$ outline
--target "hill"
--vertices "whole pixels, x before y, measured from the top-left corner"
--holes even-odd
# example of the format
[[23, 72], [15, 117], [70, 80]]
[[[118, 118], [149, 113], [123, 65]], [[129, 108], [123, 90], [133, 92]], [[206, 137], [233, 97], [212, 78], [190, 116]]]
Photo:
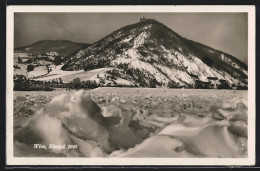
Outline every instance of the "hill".
[[40, 54], [44, 53], [55, 52], [60, 56], [66, 56], [71, 54], [81, 49], [85, 48], [89, 46], [89, 44], [83, 43], [77, 43], [67, 40], [42, 40], [27, 46], [15, 48], [15, 52], [20, 52], [34, 54]]
[[147, 19], [137, 23], [120, 28], [104, 38], [86, 48], [80, 50], [68, 56], [64, 62], [62, 69], [66, 71], [84, 70], [87, 71], [99, 68], [111, 67], [115, 68], [106, 72], [115, 79], [120, 78], [131, 82], [142, 87], [175, 87], [198, 88], [228, 88], [241, 86], [247, 88], [247, 65], [240, 61], [236, 58], [228, 54], [199, 43], [184, 38], [166, 26], [153, 19]]

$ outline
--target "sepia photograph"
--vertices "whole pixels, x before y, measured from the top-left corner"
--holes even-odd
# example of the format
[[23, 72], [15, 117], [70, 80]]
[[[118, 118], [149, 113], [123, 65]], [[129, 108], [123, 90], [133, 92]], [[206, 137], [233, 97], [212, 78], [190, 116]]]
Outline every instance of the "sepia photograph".
[[252, 165], [255, 161], [255, 53], [254, 45], [255, 29], [254, 20], [255, 10], [253, 6], [123, 6], [83, 6], [79, 7], [45, 6], [17, 6], [7, 8], [7, 37], [7, 118], [7, 164], [44, 164], [119, 165], [162, 165], [220, 165]]

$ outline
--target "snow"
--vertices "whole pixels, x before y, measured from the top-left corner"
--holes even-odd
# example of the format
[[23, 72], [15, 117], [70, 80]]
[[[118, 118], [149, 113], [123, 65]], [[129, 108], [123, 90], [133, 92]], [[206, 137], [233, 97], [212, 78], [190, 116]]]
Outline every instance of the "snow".
[[[167, 50], [164, 46], [160, 46], [167, 55], [167, 58], [171, 60], [176, 65], [185, 67], [188, 72], [193, 74], [196, 75], [200, 76], [201, 80], [206, 81], [208, 80], [204, 77], [213, 77], [222, 78], [224, 77], [213, 69], [208, 66], [198, 58], [196, 56], [190, 55], [189, 58], [176, 51], [171, 51]], [[183, 73], [181, 78], [180, 76], [179, 78], [181, 79], [189, 78], [184, 81], [188, 82], [191, 82], [191, 80], [187, 75]], [[177, 69], [176, 71], [173, 72], [177, 72]]]
[[122, 42], [128, 42], [133, 38], [131, 37], [125, 39], [123, 39]]
[[133, 60], [135, 61], [131, 61], [130, 66], [133, 68], [137, 68], [145, 71], [149, 73], [154, 76], [156, 80], [162, 83], [168, 83], [168, 78], [167, 78], [156, 69], [155, 67], [148, 63], [143, 62], [138, 60]]
[[140, 56], [135, 49], [131, 48], [132, 49], [127, 50], [124, 54], [132, 58], [132, 59], [136, 59], [136, 58], [140, 57]]
[[193, 84], [193, 80], [187, 73], [187, 72], [175, 69], [176, 68], [171, 68], [171, 69], [167, 67], [159, 65], [156, 65], [156, 67], [160, 68], [160, 70], [166, 74], [167, 74], [168, 77], [173, 81], [177, 83], [183, 84], [181, 83], [184, 81], [190, 84]]
[[[141, 61], [137, 59], [138, 55], [139, 54], [134, 53], [129, 57], [133, 57], [127, 59], [123, 57], [119, 58], [115, 59], [117, 60], [112, 61], [112, 63], [117, 65], [122, 64], [129, 64], [129, 67], [132, 68], [143, 70], [145, 72], [147, 72], [154, 76], [156, 80], [163, 83], [167, 83], [168, 82], [168, 78], [167, 78], [156, 69], [155, 67], [148, 63]], [[131, 52], [134, 52], [133, 50], [130, 50], [130, 53], [127, 54], [131, 55]]]
[[246, 75], [248, 75], [248, 71], [244, 69], [242, 69], [242, 72]]
[[84, 70], [76, 71], [65, 71], [61, 70], [62, 65], [57, 65], [59, 66], [52, 66], [52, 70], [49, 74], [44, 77], [35, 79], [35, 80], [44, 81], [48, 81], [58, 78], [63, 77], [65, 76], [74, 74], [84, 72]]
[[46, 67], [47, 66], [38, 66], [40, 67], [35, 67], [34, 70], [27, 73], [29, 78], [31, 78], [39, 76], [44, 75], [48, 73]]
[[187, 57], [186, 57], [181, 54], [177, 52], [176, 51], [177, 57], [187, 69], [188, 72], [199, 76], [205, 81], [206, 81], [206, 79], [202, 77], [215, 77], [219, 79], [222, 79], [223, 77], [222, 75], [218, 73], [218, 72], [207, 65], [198, 58], [196, 56], [190, 55], [190, 58], [192, 59], [187, 59]]
[[133, 48], [136, 48], [144, 44], [146, 38], [149, 36], [147, 32], [143, 32], [137, 36], [134, 41], [134, 45]]
[[49, 52], [45, 54], [52, 56], [57, 56], [59, 54], [56, 52]]
[[116, 78], [118, 79], [114, 81], [119, 85], [131, 85], [132, 84], [131, 81], [125, 80], [126, 79]]
[[142, 28], [145, 30], [147, 30], [151, 28], [152, 26], [152, 24], [148, 24], [150, 25], [146, 25], [146, 26]]
[[72, 81], [73, 79], [78, 78], [82, 81], [91, 80], [99, 81], [99, 79], [97, 77], [98, 74], [103, 77], [105, 72], [112, 69], [113, 68], [98, 68], [100, 69], [96, 69], [89, 71], [83, 71], [85, 70], [79, 71], [65, 71], [65, 73], [63, 72], [58, 75], [50, 76], [50, 78], [52, 78], [56, 76], [56, 78], [61, 78], [63, 81], [68, 82]]
[[[123, 53], [123, 55], [116, 57], [118, 58], [111, 62], [115, 65], [124, 64], [129, 64], [129, 68], [134, 68], [142, 70], [144, 74], [149, 73], [154, 76], [157, 81], [165, 85], [171, 80], [184, 86], [186, 82], [187, 83], [194, 86], [194, 79], [187, 73], [191, 73], [199, 76], [199, 80], [206, 82], [209, 81], [206, 77], [215, 77], [219, 79], [226, 79], [230, 84], [235, 83], [236, 85], [239, 81], [231, 77], [229, 74], [215, 70], [207, 65], [198, 58], [196, 56], [190, 55], [187, 57], [176, 51], [172, 50], [167, 50], [165, 47], [161, 46], [163, 51], [161, 53], [167, 56], [167, 59], [171, 62], [176, 65], [185, 67], [186, 71], [174, 68], [169, 68], [165, 66], [156, 64], [152, 65], [146, 62], [138, 60], [143, 57], [139, 54], [135, 48], [129, 49]], [[141, 46], [143, 39], [139, 39], [135, 45], [136, 46]], [[144, 34], [140, 34], [139, 37], [144, 38], [145, 36]], [[164, 74], [162, 74], [157, 68], [159, 68]], [[211, 81], [216, 84], [217, 84], [217, 81]], [[151, 56], [152, 59], [155, 56]], [[165, 73], [167, 77], [164, 75]]]
[[121, 58], [118, 58], [114, 60], [111, 62], [113, 65], [126, 64], [130, 63], [132, 60], [133, 59], [123, 57], [119, 57]]
[[[161, 88], [156, 89], [148, 88], [114, 88], [109, 87], [95, 89], [91, 91], [49, 92], [14, 92], [14, 110], [15, 116], [26, 115], [21, 109], [25, 106], [37, 112], [29, 117], [14, 117], [14, 147], [15, 151], [14, 156], [24, 157], [33, 156], [46, 157], [50, 151], [54, 156], [63, 155], [65, 157], [170, 157], [174, 158], [185, 157], [207, 157], [240, 158], [248, 156], [247, 149], [247, 122], [248, 115], [247, 108], [248, 104], [247, 99], [248, 91], [243, 91], [223, 90], [165, 89]], [[32, 135], [37, 135], [41, 140], [47, 144], [51, 143], [56, 144], [68, 144], [72, 142], [78, 145], [78, 150], [69, 150], [47, 149], [43, 153], [37, 152], [31, 148], [31, 142], [38, 142], [38, 138]], [[184, 104], [189, 104], [193, 102], [194, 105], [186, 108], [186, 109], [180, 107]], [[109, 123], [107, 119], [120, 119], [115, 123]], [[216, 118], [216, 112], [228, 118]], [[137, 135], [143, 139], [138, 141], [134, 141]], [[236, 108], [236, 111], [227, 110], [231, 108]], [[147, 115], [148, 110], [152, 112], [152, 115]], [[203, 114], [205, 117], [198, 117], [198, 114]], [[140, 124], [140, 127], [135, 125], [136, 121]], [[24, 140], [25, 134], [29, 139]], [[137, 102], [133, 105], [133, 101]], [[127, 105], [128, 109], [124, 109]]]
[[19, 69], [14, 69], [14, 75], [23, 75], [27, 76], [27, 65], [23, 64], [22, 64], [17, 65], [21, 68]]
[[224, 74], [224, 79], [228, 81], [230, 83], [228, 84], [233, 84], [233, 83], [237, 85], [238, 85], [238, 84], [240, 81], [230, 76], [227, 72], [223, 72]]
[[207, 77], [203, 76], [205, 75], [200, 75], [199, 77], [199, 81], [200, 80], [204, 82], [207, 82], [208, 81]]
[[77, 58], [81, 58], [84, 54], [84, 52], [82, 50], [78, 52], [75, 57]]
[[121, 55], [118, 55], [116, 59], [111, 62], [111, 63], [115, 65], [122, 64], [127, 64], [134, 60], [135, 60], [141, 57], [139, 53], [137, 53], [137, 50], [132, 48], [130, 48]]

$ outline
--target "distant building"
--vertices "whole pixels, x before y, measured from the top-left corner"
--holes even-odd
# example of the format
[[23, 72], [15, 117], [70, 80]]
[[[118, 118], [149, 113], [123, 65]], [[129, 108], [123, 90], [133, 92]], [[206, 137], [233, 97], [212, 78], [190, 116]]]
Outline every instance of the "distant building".
[[51, 60], [54, 60], [56, 58], [53, 56], [49, 56], [47, 57]]
[[228, 81], [224, 79], [220, 79], [219, 82], [224, 83], [222, 82], [226, 82]]
[[28, 54], [26, 53], [15, 52], [14, 54], [14, 58], [16, 58], [20, 57], [21, 58], [28, 57]]
[[27, 57], [29, 56], [25, 53], [14, 53], [14, 63], [25, 62], [29, 59], [31, 58], [29, 57]]
[[190, 76], [197, 79], [199, 78], [199, 76], [194, 74], [190, 73]]
[[198, 80], [196, 80], [195, 83], [195, 87], [201, 89], [207, 89], [211, 87], [211, 83], [206, 81]]
[[239, 88], [236, 86], [232, 86], [232, 90], [237, 90]]
[[49, 52], [45, 54], [48, 56], [58, 56], [58, 53], [56, 52]]
[[221, 54], [221, 57], [222, 61], [225, 61], [225, 57], [224, 54]]
[[218, 78], [216, 77], [207, 77], [208, 80], [218, 80]]
[[140, 21], [139, 22], [145, 21], [146, 19], [143, 15], [141, 18], [140, 16]]

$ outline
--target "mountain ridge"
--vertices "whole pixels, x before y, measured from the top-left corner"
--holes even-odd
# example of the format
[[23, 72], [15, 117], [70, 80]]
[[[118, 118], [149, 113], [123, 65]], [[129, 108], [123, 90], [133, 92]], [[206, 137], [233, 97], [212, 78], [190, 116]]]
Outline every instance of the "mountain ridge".
[[234, 58], [234, 60], [236, 60], [246, 67], [248, 66], [244, 63], [244, 62], [228, 53], [225, 52], [214, 48], [206, 45], [202, 43], [194, 41], [194, 40], [189, 39], [185, 38], [171, 29], [167, 26], [165, 24], [161, 23], [154, 19], [145, 19], [144, 21], [132, 24], [131, 24], [124, 26], [109, 34], [103, 38], [102, 38], [96, 42], [93, 43], [92, 45], [93, 45], [102, 41], [108, 37], [114, 34], [123, 29], [128, 29], [135, 26], [139, 25], [139, 26], [147, 24], [158, 24], [163, 26], [169, 31], [176, 35], [178, 38], [185, 39], [185, 41], [195, 43], [201, 45], [199, 46], [204, 46], [208, 48], [212, 49], [219, 52], [220, 53], [222, 53], [230, 57]]
[[[82, 70], [89, 71], [95, 69], [108, 67], [113, 69], [106, 71], [107, 79], [102, 81], [110, 84], [115, 83], [116, 79], [124, 80], [132, 85], [136, 85], [142, 87], [173, 87], [200, 88], [229, 88], [237, 86], [247, 87], [247, 66], [241, 61], [233, 56], [205, 45], [185, 38], [175, 32], [165, 25], [153, 19], [147, 19], [136, 23], [125, 26], [115, 31], [87, 47], [78, 50], [68, 55], [64, 58], [63, 65], [61, 69], [67, 71], [73, 71]], [[101, 82], [99, 76], [95, 76], [95, 80]]]
[[241, 85], [246, 86], [247, 82], [247, 66], [241, 61], [231, 55], [194, 41], [184, 38], [163, 24], [153, 19], [148, 19], [131, 25], [125, 26], [113, 32], [85, 49], [80, 50], [67, 58], [62, 68], [64, 70], [80, 70], [78, 69], [90, 70], [105, 67], [109, 67], [113, 66], [120, 73], [124, 73], [123, 78], [134, 82], [140, 86], [155, 87], [165, 86], [171, 84], [175, 87], [185, 87], [194, 88], [198, 82], [206, 83], [204, 82], [210, 82], [212, 88], [224, 84], [216, 80], [210, 81], [208, 79], [226, 80], [229, 87]]
[[57, 39], [59, 40], [41, 40], [36, 42], [29, 45], [18, 47], [14, 49], [15, 52], [32, 53], [32, 54], [37, 53], [37, 54], [42, 53], [57, 52], [59, 55], [64, 56], [70, 55], [72, 53], [84, 48], [88, 47], [91, 44], [85, 43], [79, 43], [68, 40], [61, 40]]

